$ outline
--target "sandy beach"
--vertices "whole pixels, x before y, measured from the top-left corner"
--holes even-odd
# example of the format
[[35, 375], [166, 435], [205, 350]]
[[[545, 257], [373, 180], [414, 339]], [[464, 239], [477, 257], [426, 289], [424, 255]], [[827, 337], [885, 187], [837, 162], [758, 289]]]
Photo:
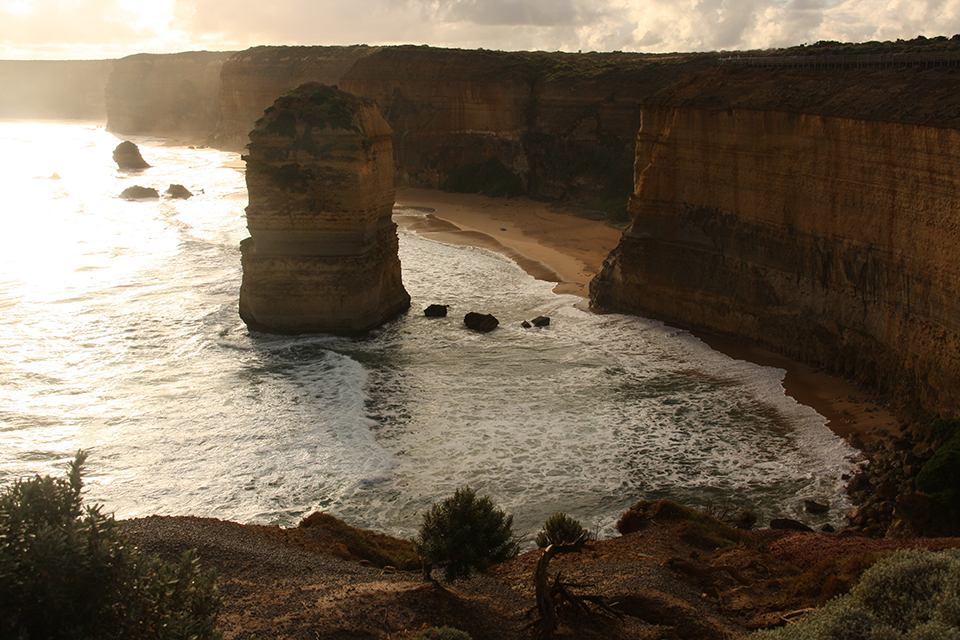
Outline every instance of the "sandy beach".
[[[611, 250], [617, 246], [622, 232], [602, 222], [557, 212], [547, 204], [526, 198], [491, 198], [479, 195], [447, 193], [437, 190], [403, 188], [397, 191], [397, 205], [414, 209], [416, 215], [404, 215], [402, 209], [393, 215], [397, 224], [428, 238], [448, 243], [482, 247], [508, 256], [532, 276], [545, 281], [557, 282], [554, 292], [588, 297], [588, 286]], [[733, 358], [786, 370], [783, 383], [786, 393], [802, 404], [810, 406], [827, 419], [828, 427], [842, 437], [856, 436], [864, 441], [899, 433], [899, 421], [890, 411], [873, 400], [870, 393], [849, 382], [756, 346], [744, 345], [729, 339], [700, 332], [692, 332], [709, 346]]]

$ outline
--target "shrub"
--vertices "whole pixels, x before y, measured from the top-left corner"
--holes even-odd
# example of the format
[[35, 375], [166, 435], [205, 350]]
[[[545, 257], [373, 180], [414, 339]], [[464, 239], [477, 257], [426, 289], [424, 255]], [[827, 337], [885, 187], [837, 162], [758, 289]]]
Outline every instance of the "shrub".
[[512, 518], [496, 507], [488, 496], [478, 497], [468, 486], [456, 490], [454, 495], [440, 503], [436, 503], [425, 514], [418, 538], [415, 543], [429, 573], [429, 565], [445, 565], [445, 577], [448, 581], [463, 577], [469, 577], [471, 569], [484, 570], [491, 565], [515, 556], [520, 548], [512, 531]]
[[412, 640], [472, 640], [471, 636], [467, 633], [458, 629], [446, 626], [440, 627], [431, 627], [424, 629], [410, 639]]
[[858, 584], [847, 594], [834, 599], [796, 624], [782, 629], [757, 632], [749, 636], [753, 640], [812, 640], [829, 637], [838, 640], [897, 639], [960, 638], [960, 550], [952, 549], [935, 553], [921, 549], [898, 552], [879, 561], [863, 574]]
[[81, 471], [87, 454], [79, 451], [66, 478], [39, 477], [16, 481], [0, 493], [0, 637], [27, 639], [70, 638], [125, 639], [219, 638], [213, 628], [219, 600], [212, 573], [201, 573], [196, 555], [188, 551], [176, 564], [143, 555], [123, 539], [113, 517], [101, 514], [99, 506], [83, 507]]
[[536, 543], [538, 547], [543, 548], [553, 544], [569, 544], [574, 542], [579, 538], [583, 531], [581, 524], [576, 520], [568, 516], [562, 512], [558, 512], [548, 518], [539, 532], [536, 537]]

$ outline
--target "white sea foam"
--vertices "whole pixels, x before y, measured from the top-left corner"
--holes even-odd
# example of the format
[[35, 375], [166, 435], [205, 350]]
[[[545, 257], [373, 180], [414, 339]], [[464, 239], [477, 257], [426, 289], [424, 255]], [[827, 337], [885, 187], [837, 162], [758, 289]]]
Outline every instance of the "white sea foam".
[[[655, 321], [622, 315], [597, 315], [582, 311], [579, 297], [553, 295], [551, 284], [533, 280], [505, 257], [401, 235], [403, 280], [414, 301], [411, 312], [363, 340], [249, 335], [237, 316], [240, 240], [245, 236], [245, 189], [235, 154], [164, 147], [160, 141], [138, 140], [151, 168], [138, 173], [117, 171], [109, 156], [119, 140], [89, 125], [0, 124], [0, 187], [15, 206], [5, 208], [4, 225], [16, 231], [14, 245], [0, 257], [0, 304], [6, 323], [0, 339], [0, 479], [58, 470], [77, 448], [91, 449], [89, 497], [122, 517], [154, 513], [207, 515], [244, 521], [292, 524], [312, 510], [325, 509], [355, 524], [407, 535], [416, 532], [423, 509], [465, 483], [494, 497], [530, 535], [550, 513], [561, 509], [608, 533], [618, 516], [638, 499], [669, 497], [697, 505], [721, 504], [798, 517], [802, 497], [832, 501], [834, 522], [847, 506], [838, 478], [852, 467], [852, 450], [825, 428], [823, 418], [783, 394], [781, 371], [732, 360], [689, 335]], [[164, 190], [170, 183], [181, 183], [196, 194], [192, 199], [125, 202], [116, 196], [132, 183]], [[490, 334], [469, 333], [461, 323], [466, 311], [494, 312], [502, 326]], [[425, 319], [420, 310], [433, 302], [453, 305], [448, 319]], [[524, 330], [519, 322], [545, 313], [553, 320], [548, 328]], [[57, 172], [63, 180], [30, 179]]]

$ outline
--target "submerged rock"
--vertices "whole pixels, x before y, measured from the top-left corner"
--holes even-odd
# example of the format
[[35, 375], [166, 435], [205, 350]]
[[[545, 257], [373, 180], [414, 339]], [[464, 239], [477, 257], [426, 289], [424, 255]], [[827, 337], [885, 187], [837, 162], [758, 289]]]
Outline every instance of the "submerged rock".
[[464, 318], [464, 323], [469, 329], [480, 332], [488, 332], [496, 328], [499, 324], [498, 318], [490, 314], [484, 314], [473, 312], [468, 312]]
[[129, 200], [159, 198], [159, 194], [156, 189], [135, 185], [124, 190], [120, 195], [121, 198]]
[[149, 168], [150, 166], [142, 157], [137, 145], [129, 141], [122, 141], [115, 149], [113, 153], [113, 158], [120, 169], [138, 169]]
[[410, 298], [402, 285], [396, 226], [391, 219], [394, 202], [392, 132], [372, 101], [317, 83], [307, 83], [277, 99], [250, 133], [251, 142], [245, 159], [249, 204], [246, 210], [250, 238], [241, 243], [243, 276], [240, 294], [240, 316], [251, 329], [275, 333], [327, 333], [356, 336], [378, 327], [409, 308]]

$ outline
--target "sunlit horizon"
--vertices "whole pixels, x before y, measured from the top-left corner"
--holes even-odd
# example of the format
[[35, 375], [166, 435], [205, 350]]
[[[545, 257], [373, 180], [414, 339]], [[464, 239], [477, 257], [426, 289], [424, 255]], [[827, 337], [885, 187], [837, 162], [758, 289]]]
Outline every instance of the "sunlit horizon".
[[260, 45], [354, 45], [387, 46], [408, 44], [467, 49], [575, 51], [629, 51], [653, 53], [768, 49], [823, 41], [860, 42], [947, 36], [960, 32], [960, 0], [926, 3], [878, 0], [648, 0], [641, 2], [624, 0], [409, 0], [400, 4], [386, 0], [356, 0], [350, 3], [310, 0], [280, 0], [267, 4], [245, 0], [157, 0], [148, 4], [131, 0], [73, 0], [67, 4], [50, 0], [15, 0], [0, 8], [0, 60], [92, 60], [115, 59], [138, 53], [172, 53], [188, 51], [237, 51]]

